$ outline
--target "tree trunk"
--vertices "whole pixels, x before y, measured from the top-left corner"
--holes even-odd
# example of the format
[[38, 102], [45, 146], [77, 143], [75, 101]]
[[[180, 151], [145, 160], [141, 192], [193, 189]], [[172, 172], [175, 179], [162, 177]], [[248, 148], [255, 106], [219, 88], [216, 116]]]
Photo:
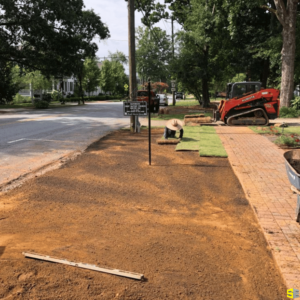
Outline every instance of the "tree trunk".
[[205, 46], [204, 47], [203, 52], [205, 60], [206, 74], [202, 79], [202, 92], [203, 96], [202, 107], [204, 108], [209, 107], [209, 105], [210, 101], [209, 96], [208, 71], [208, 64], [209, 46], [207, 45]]
[[203, 96], [202, 107], [204, 108], [209, 107], [210, 100], [209, 97], [208, 82], [207, 78], [203, 77], [205, 78], [202, 78], [202, 92]]
[[[82, 86], [82, 78], [80, 74], [79, 79], [79, 83], [80, 95], [82, 103], [83, 105], [84, 103], [83, 91]], [[80, 105], [80, 98], [78, 101], [78, 105]]]
[[270, 71], [270, 63], [269, 59], [265, 59], [264, 61], [263, 68], [261, 75], [261, 77], [262, 87], [267, 88], [267, 83]]
[[275, 5], [277, 10], [270, 8], [266, 8], [275, 14], [283, 27], [282, 35], [283, 37], [283, 45], [281, 53], [282, 55], [282, 70], [281, 85], [280, 106], [283, 107], [283, 106], [288, 107], [290, 106], [290, 102], [293, 96], [294, 86], [294, 67], [295, 59], [296, 37], [296, 29], [297, 11], [297, 7], [299, 0], [287, 0], [286, 3], [281, 0], [274, 0]]
[[283, 37], [283, 47], [281, 52], [282, 56], [282, 73], [281, 84], [280, 105], [281, 107], [285, 106], [286, 107], [290, 107], [290, 102], [293, 97], [294, 87], [294, 68], [295, 58], [296, 36], [296, 17], [293, 24], [292, 20], [287, 20], [290, 25], [285, 26], [282, 33]]

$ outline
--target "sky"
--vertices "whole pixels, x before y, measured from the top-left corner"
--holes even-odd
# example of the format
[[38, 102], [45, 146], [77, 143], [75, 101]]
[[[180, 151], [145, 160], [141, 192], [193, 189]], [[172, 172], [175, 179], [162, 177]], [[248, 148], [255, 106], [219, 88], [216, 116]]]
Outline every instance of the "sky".
[[[85, 9], [93, 9], [96, 14], [100, 15], [102, 22], [108, 26], [110, 33], [110, 38], [106, 40], [100, 41], [98, 39], [94, 41], [98, 44], [98, 49], [97, 56], [102, 60], [109, 55], [109, 51], [113, 53], [117, 51], [122, 51], [127, 57], [128, 53], [128, 17], [127, 2], [124, 0], [84, 0], [85, 5]], [[171, 34], [171, 20], [166, 20], [158, 22], [155, 26], [167, 31], [168, 34]], [[141, 19], [143, 15], [139, 12], [135, 12], [135, 27], [142, 26]], [[180, 25], [174, 22], [174, 32], [180, 29]], [[126, 68], [126, 72], [128, 73], [128, 68]], [[159, 2], [163, 3], [162, 0]]]

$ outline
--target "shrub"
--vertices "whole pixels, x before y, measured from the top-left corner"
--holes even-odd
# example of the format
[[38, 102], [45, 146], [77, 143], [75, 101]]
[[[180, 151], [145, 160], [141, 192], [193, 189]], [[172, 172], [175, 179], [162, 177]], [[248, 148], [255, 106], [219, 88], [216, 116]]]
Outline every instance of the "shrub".
[[300, 110], [300, 97], [298, 96], [296, 96], [294, 100], [291, 101], [291, 106], [297, 110]]
[[292, 107], [282, 107], [280, 110], [280, 117], [283, 118], [295, 118], [299, 117], [300, 113], [296, 108]]
[[295, 140], [294, 138], [287, 136], [282, 136], [280, 137], [273, 142], [278, 145], [283, 145], [291, 147], [295, 147], [295, 146], [299, 145]]
[[[114, 95], [116, 96], [108, 95], [102, 95], [100, 96], [90, 96], [92, 97], [85, 96], [84, 99], [86, 101], [93, 101], [116, 100], [122, 100], [120, 99], [125, 98], [121, 95]], [[65, 98], [65, 101], [68, 102], [77, 102], [82, 99], [80, 98], [82, 97], [74, 97], [70, 98]]]
[[27, 96], [23, 96], [17, 93], [14, 97], [13, 100], [13, 101], [15, 104], [20, 103], [31, 103], [31, 97]]
[[63, 95], [61, 91], [57, 90], [53, 90], [52, 93], [52, 99], [55, 101], [62, 101], [63, 99]]
[[34, 104], [35, 108], [40, 109], [47, 109], [49, 106], [49, 102], [42, 100], [36, 100], [38, 101], [34, 101]]
[[42, 100], [48, 102], [49, 104], [52, 100], [52, 95], [48, 93], [43, 93], [42, 96]]

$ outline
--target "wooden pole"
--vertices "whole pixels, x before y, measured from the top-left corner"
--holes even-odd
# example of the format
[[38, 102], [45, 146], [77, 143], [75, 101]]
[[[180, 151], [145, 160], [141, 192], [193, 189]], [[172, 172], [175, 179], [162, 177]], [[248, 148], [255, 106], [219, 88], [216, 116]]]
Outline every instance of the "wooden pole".
[[149, 147], [149, 164], [151, 167], [151, 108], [150, 110], [151, 104], [151, 81], [149, 77], [148, 80], [148, 101], [149, 99], [148, 106], [148, 131]]
[[[135, 13], [134, 0], [128, 0], [128, 31], [129, 53], [129, 93], [130, 99], [131, 101], [135, 101], [137, 89], [136, 76], [136, 71], [135, 50]], [[138, 118], [134, 116], [130, 116], [130, 126], [131, 132], [137, 132], [136, 128], [137, 130], [136, 122]]]
[[64, 259], [60, 259], [55, 257], [48, 256], [36, 253], [23, 252], [22, 254], [26, 257], [41, 260], [46, 261], [63, 264], [72, 266], [80, 268], [92, 270], [96, 271], [115, 275], [129, 278], [139, 280], [143, 280], [144, 276], [143, 274], [136, 273], [122, 270], [104, 267], [99, 267], [95, 265], [85, 264], [87, 263], [75, 262], [69, 261]]

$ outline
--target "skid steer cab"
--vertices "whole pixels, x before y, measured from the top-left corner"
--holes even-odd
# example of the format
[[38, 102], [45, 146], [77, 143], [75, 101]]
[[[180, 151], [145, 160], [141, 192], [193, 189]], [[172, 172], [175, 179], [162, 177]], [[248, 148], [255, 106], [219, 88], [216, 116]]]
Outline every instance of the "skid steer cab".
[[279, 115], [280, 102], [279, 97], [280, 91], [272, 88], [263, 88], [261, 82], [238, 82], [236, 83], [229, 83], [227, 86], [226, 99], [221, 100], [217, 110], [214, 111], [214, 120], [217, 121], [221, 120], [226, 124], [230, 126], [243, 125], [268, 125], [270, 119], [276, 119]]

